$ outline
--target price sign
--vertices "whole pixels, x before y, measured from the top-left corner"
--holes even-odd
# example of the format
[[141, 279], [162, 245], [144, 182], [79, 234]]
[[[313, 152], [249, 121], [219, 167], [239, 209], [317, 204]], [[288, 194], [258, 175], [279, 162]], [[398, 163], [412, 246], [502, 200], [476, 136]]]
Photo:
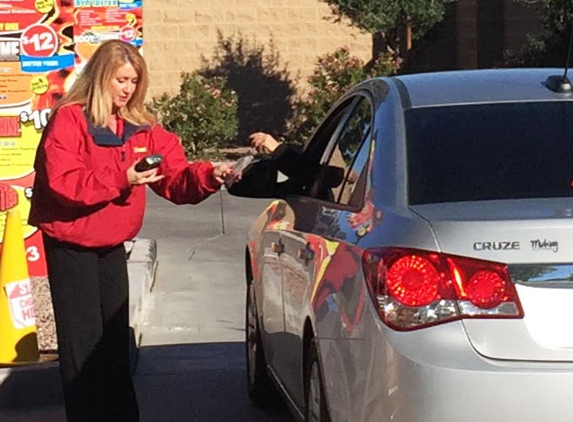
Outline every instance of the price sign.
[[133, 27], [129, 26], [125, 26], [120, 29], [119, 36], [121, 41], [128, 42], [135, 40], [135, 39], [137, 35], [136, 31]]
[[41, 24], [36, 24], [30, 26], [25, 29], [21, 37], [21, 52], [27, 56], [34, 57], [50, 57], [56, 53], [58, 46], [58, 38], [56, 32], [49, 26]]
[[33, 122], [35, 130], [41, 130], [47, 126], [48, 117], [51, 111], [50, 107], [42, 110], [35, 110], [31, 112], [22, 111], [19, 116], [20, 122], [24, 123]]

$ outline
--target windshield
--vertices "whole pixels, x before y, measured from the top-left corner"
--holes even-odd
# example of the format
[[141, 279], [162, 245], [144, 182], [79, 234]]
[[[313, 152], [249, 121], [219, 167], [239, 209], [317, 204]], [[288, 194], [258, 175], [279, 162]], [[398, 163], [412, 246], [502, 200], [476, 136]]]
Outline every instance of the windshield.
[[407, 137], [408, 181], [409, 203], [414, 204], [503, 199], [529, 198], [566, 197], [573, 195], [573, 102], [536, 102], [532, 103], [505, 103], [411, 109], [405, 113]]

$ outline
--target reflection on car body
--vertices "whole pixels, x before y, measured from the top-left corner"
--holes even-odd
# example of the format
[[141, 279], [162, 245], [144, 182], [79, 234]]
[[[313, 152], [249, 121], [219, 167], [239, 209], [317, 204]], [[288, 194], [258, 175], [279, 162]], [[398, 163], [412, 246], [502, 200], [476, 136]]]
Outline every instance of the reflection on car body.
[[246, 247], [247, 301], [247, 350], [249, 395], [256, 405], [265, 406], [282, 396], [298, 419], [322, 422], [434, 422], [569, 421], [573, 406], [568, 394], [573, 388], [573, 335], [570, 312], [573, 294], [573, 223], [571, 219], [573, 166], [573, 97], [548, 90], [545, 81], [559, 69], [499, 69], [432, 73], [371, 79], [358, 85], [341, 98], [313, 134], [305, 150], [305, 169], [312, 179], [297, 178], [249, 184], [249, 180], [276, 175], [272, 161], [254, 162], [241, 180], [229, 190], [231, 194], [274, 199], [251, 227]]

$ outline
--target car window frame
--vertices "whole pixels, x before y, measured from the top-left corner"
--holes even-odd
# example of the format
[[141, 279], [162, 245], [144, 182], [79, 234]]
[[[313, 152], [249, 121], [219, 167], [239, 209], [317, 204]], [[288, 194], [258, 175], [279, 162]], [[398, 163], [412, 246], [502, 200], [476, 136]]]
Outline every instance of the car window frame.
[[[322, 164], [325, 152], [332, 143], [333, 138], [338, 137], [341, 129], [355, 106], [355, 100], [354, 96], [343, 98], [337, 106], [330, 111], [328, 113], [312, 134], [308, 143], [304, 149], [304, 153], [307, 154], [318, 155], [318, 165]], [[336, 126], [326, 138], [322, 135], [324, 131], [328, 131], [327, 126], [332, 125], [331, 120], [339, 119], [338, 123], [336, 123]], [[322, 147], [322, 153], [319, 152]]]
[[[367, 157], [355, 184], [357, 185], [363, 176], [363, 172], [366, 172], [366, 179], [369, 169], [369, 165], [372, 146], [372, 126], [370, 126], [367, 134], [363, 138], [356, 154], [353, 158], [352, 162], [349, 168], [350, 170], [354, 169], [358, 155], [362, 153], [362, 149], [366, 148]], [[351, 205], [350, 200], [356, 191], [357, 187], [354, 187], [350, 195], [348, 203], [343, 204], [341, 201], [341, 197], [348, 181], [348, 174], [343, 182], [340, 194], [336, 201], [338, 204], [351, 206], [353, 208], [358, 207], [362, 208], [364, 206], [364, 202], [367, 183], [360, 187], [361, 193], [359, 205], [353, 206]]]
[[[369, 155], [363, 169], [369, 172], [372, 157], [370, 153], [374, 140], [373, 133], [374, 135], [375, 113], [374, 100], [371, 94], [365, 90], [361, 90], [353, 93], [346, 98], [350, 103], [338, 125], [325, 148], [319, 163], [320, 167], [325, 165], [329, 162], [334, 149], [338, 144], [342, 130], [345, 128], [354, 111], [356, 110], [362, 100], [366, 100], [370, 106], [371, 111], [370, 124], [370, 129], [368, 135], [363, 138], [359, 146], [359, 150], [364, 146], [365, 142], [369, 142]], [[306, 194], [306, 198], [324, 204], [328, 204], [329, 208], [345, 210], [355, 212], [359, 211], [364, 207], [365, 199], [368, 183], [364, 183], [360, 188], [362, 192], [360, 192], [360, 200], [358, 205], [340, 203], [338, 198], [333, 201]], [[348, 174], [345, 174], [342, 184], [346, 184]], [[349, 168], [352, 169], [357, 157], [354, 157], [352, 163]], [[343, 102], [347, 105], [347, 100]], [[316, 179], [313, 184], [317, 183]]]
[[[305, 163], [319, 167], [322, 160], [326, 149], [332, 142], [333, 137], [338, 136], [342, 122], [346, 122], [350, 113], [353, 109], [355, 105], [353, 95], [343, 97], [330, 109], [322, 120], [312, 132], [309, 141], [305, 146], [302, 153], [306, 156]], [[309, 193], [315, 180], [313, 180], [295, 192], [286, 193], [285, 198], [293, 197], [308, 198], [313, 198]]]

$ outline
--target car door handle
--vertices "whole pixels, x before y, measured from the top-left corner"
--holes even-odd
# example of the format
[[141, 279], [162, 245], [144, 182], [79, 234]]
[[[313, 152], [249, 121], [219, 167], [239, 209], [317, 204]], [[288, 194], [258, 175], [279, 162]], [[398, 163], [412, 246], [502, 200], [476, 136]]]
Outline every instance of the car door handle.
[[277, 242], [272, 242], [271, 245], [271, 251], [280, 255], [281, 254], [284, 252], [284, 245], [281, 240], [280, 238]]
[[303, 259], [305, 262], [305, 264], [308, 264], [308, 262], [313, 260], [316, 254], [308, 242], [306, 245], [298, 250], [297, 256], [299, 259]]

